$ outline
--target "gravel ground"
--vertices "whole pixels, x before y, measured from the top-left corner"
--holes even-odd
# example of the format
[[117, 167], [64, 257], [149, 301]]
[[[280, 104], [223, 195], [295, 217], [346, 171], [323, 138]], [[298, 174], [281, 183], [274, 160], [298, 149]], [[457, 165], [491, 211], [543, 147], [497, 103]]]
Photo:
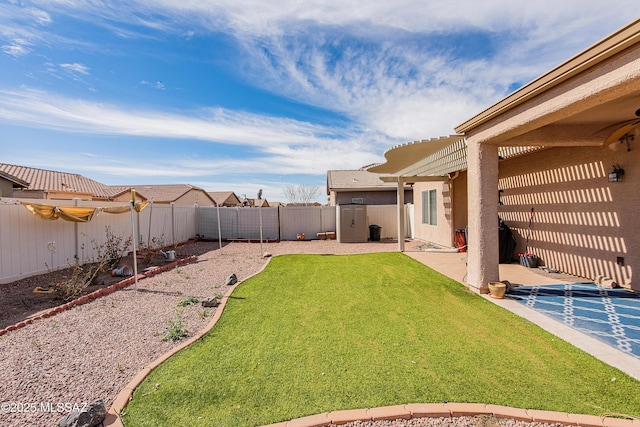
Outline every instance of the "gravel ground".
[[[218, 250], [217, 242], [199, 242], [176, 249], [178, 257], [183, 258], [192, 254], [199, 254], [197, 261], [140, 281], [136, 293], [132, 285], [111, 294], [0, 336], [0, 370], [2, 377], [0, 384], [0, 426], [52, 426], [72, 408], [102, 398], [109, 407], [119, 392], [141, 369], [179, 343], [161, 340], [169, 328], [169, 322], [181, 317], [191, 335], [205, 327], [215, 309], [205, 309], [199, 304], [179, 308], [177, 303], [189, 297], [195, 297], [201, 300], [226, 291], [225, 278], [234, 272], [241, 281], [260, 270], [266, 262], [262, 257], [259, 244], [231, 243]], [[382, 242], [359, 244], [340, 244], [335, 241], [315, 241], [264, 243], [261, 250], [276, 255], [291, 253], [359, 253], [397, 250], [397, 242]], [[427, 419], [396, 422], [354, 423], [351, 427], [414, 426], [469, 426], [473, 421], [461, 419]], [[518, 427], [523, 423], [509, 424]]]

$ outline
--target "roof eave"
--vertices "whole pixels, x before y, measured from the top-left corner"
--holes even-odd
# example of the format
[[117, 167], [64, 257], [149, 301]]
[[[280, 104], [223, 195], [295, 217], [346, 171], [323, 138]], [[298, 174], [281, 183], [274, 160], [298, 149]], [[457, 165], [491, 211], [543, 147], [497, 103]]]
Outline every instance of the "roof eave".
[[628, 48], [640, 42], [640, 18], [608, 36], [519, 89], [497, 103], [454, 128], [457, 133], [463, 134], [481, 125], [571, 78]]

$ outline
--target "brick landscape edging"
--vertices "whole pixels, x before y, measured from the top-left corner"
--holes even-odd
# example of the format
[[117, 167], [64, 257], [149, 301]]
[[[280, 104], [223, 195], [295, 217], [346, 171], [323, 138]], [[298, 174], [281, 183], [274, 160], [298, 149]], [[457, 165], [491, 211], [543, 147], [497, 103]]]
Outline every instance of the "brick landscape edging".
[[[466, 416], [491, 415], [498, 418], [511, 419], [528, 422], [555, 423], [571, 426], [594, 427], [640, 427], [640, 418], [626, 419], [611, 417], [526, 409], [491, 404], [447, 402], [449, 403], [419, 403], [363, 409], [345, 410], [321, 413], [263, 426], [264, 427], [325, 427], [331, 424], [339, 425], [357, 421], [375, 421], [420, 418], [445, 418]], [[103, 422], [102, 427], [124, 427], [119, 415], [131, 399], [134, 391], [153, 370], [176, 353], [199, 339], [215, 326], [221, 316], [227, 301], [237, 286], [243, 282], [238, 282], [225, 293], [209, 324], [195, 335], [152, 362], [140, 371], [121, 391], [112, 404]], [[258, 272], [254, 273], [245, 280], [262, 272], [269, 263], [270, 258]]]
[[[64, 304], [60, 305], [34, 316], [0, 330], [0, 336], [12, 331], [23, 327], [29, 324], [33, 323], [33, 321], [45, 318], [50, 317], [58, 313], [86, 303], [102, 296], [107, 295], [135, 282], [135, 275], [107, 287], [99, 289], [91, 293], [84, 295]], [[181, 265], [195, 261], [198, 257], [193, 255], [186, 258], [174, 261], [161, 267], [156, 268], [143, 274], [137, 274], [138, 281], [143, 279], [172, 269], [179, 265]]]
[[238, 282], [227, 290], [210, 321], [206, 326], [194, 335], [155, 360], [142, 369], [120, 392], [112, 404], [102, 424], [103, 427], [124, 427], [119, 415], [127, 404], [131, 399], [134, 391], [151, 372], [155, 368], [181, 350], [199, 339], [211, 330], [219, 320], [229, 298], [235, 289], [244, 281], [262, 272], [270, 262], [270, 257], [265, 263], [257, 272]]
[[640, 427], [640, 419], [624, 419], [604, 416], [584, 415], [550, 411], [532, 410], [487, 404], [473, 403], [460, 403], [451, 402], [447, 403], [412, 404], [398, 405], [367, 409], [362, 409], [327, 412], [268, 425], [262, 427], [324, 427], [332, 424], [339, 425], [357, 421], [375, 421], [420, 418], [426, 417], [433, 418], [444, 418], [483, 415], [491, 415], [498, 418], [511, 419], [528, 422], [551, 423], [559, 423], [565, 425], [589, 427]]

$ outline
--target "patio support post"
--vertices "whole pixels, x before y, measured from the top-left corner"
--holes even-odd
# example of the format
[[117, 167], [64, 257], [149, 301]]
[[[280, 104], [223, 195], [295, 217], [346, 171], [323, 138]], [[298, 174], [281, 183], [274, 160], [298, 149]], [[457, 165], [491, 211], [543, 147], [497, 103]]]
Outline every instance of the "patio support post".
[[398, 227], [398, 249], [400, 252], [404, 252], [405, 248], [404, 234], [405, 228], [404, 195], [404, 182], [402, 178], [398, 176], [397, 197], [397, 205], [398, 219], [397, 223]]
[[488, 282], [499, 280], [499, 264], [498, 201], [498, 147], [484, 143], [480, 143], [471, 136], [467, 139], [468, 147], [468, 229], [469, 235], [467, 264], [468, 272], [468, 283], [472, 290], [483, 294], [488, 292]]

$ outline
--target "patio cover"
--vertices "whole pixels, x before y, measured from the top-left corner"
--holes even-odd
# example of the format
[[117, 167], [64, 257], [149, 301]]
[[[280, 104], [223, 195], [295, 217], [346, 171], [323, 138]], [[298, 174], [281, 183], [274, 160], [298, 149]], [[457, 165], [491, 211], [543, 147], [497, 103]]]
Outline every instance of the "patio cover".
[[[388, 162], [370, 167], [366, 170], [371, 172], [382, 173], [391, 175], [380, 179], [387, 182], [395, 182], [402, 181], [407, 182], [428, 181], [448, 179], [448, 174], [467, 169], [467, 142], [464, 135], [456, 134], [445, 137], [435, 138], [400, 145], [390, 148], [384, 155]], [[522, 155], [545, 148], [541, 146], [502, 146], [498, 148], [500, 158], [505, 159]]]
[[392, 175], [396, 178], [383, 177], [382, 180], [388, 180], [397, 181], [399, 177], [412, 176], [443, 175], [451, 171], [452, 165], [446, 162], [439, 162], [436, 166], [430, 160], [439, 153], [444, 153], [452, 151], [451, 148], [464, 145], [464, 135], [455, 134], [449, 136], [434, 138], [402, 144], [391, 148], [384, 153], [387, 162], [367, 168], [369, 172]]

